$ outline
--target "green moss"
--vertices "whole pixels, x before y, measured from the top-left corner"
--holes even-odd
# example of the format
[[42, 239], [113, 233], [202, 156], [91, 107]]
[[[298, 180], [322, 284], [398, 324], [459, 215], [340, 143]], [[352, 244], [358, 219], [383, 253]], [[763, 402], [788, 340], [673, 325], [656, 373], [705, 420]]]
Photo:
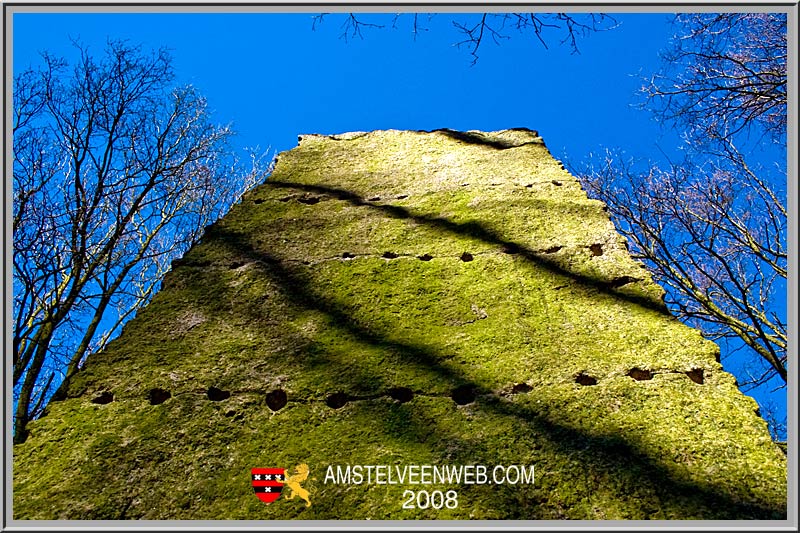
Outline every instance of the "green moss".
[[[661, 300], [662, 291], [630, 256], [598, 202], [590, 201], [531, 131], [513, 130], [502, 132], [377, 132], [336, 137], [304, 136], [299, 147], [282, 155], [270, 182], [251, 191], [174, 266], [156, 297], [103, 352], [93, 355], [71, 385], [69, 399], [49, 406], [49, 415], [31, 424], [31, 438], [14, 448], [14, 516], [18, 519], [89, 518], [188, 519], [689, 519], [782, 518], [786, 512], [786, 456], [771, 441], [764, 422], [717, 361], [718, 348], [668, 314]], [[474, 485], [427, 487], [458, 492], [458, 509], [402, 509], [403, 490], [421, 487], [324, 483], [327, 465], [430, 464], [536, 465], [534, 486]], [[309, 463], [312, 508], [295, 499], [265, 505], [252, 495], [249, 472], [252, 467], [290, 467]], [[289, 402], [276, 412], [267, 405], [266, 394], [277, 389], [285, 391]], [[452, 396], [461, 385], [475, 392], [474, 401], [459, 406]], [[410, 388], [414, 397], [403, 404], [390, 396], [396, 387]], [[114, 393], [114, 402], [98, 406], [90, 400], [103, 389]], [[151, 406], [150, 390], [168, 389], [171, 398]], [[333, 393], [343, 393], [347, 404], [334, 409], [326, 402]], [[220, 402], [208, 398], [210, 386], [231, 394]], [[702, 385], [686, 373], [702, 371]]]

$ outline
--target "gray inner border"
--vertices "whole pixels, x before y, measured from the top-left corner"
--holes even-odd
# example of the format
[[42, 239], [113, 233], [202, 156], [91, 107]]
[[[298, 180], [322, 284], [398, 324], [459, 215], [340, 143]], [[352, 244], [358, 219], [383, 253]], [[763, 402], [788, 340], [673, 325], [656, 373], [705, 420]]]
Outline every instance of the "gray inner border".
[[12, 442], [10, 422], [12, 418], [11, 349], [12, 328], [12, 233], [11, 229], [13, 157], [12, 145], [13, 15], [17, 13], [75, 13], [88, 12], [119, 13], [246, 13], [361, 12], [399, 13], [404, 12], [496, 12], [531, 11], [655, 13], [686, 12], [787, 12], [788, 48], [788, 114], [787, 139], [788, 247], [787, 310], [789, 331], [798, 331], [798, 136], [798, 3], [794, 1], [758, 2], [713, 0], [700, 3], [688, 3], [675, 1], [645, 2], [625, 1], [609, 4], [593, 2], [567, 3], [492, 4], [457, 1], [380, 3], [330, 3], [286, 2], [282, 4], [242, 2], [238, 5], [180, 2], [170, 4], [141, 1], [127, 5], [100, 2], [68, 3], [46, 3], [39, 0], [31, 2], [3, 2], [2, 40], [3, 44], [3, 170], [3, 300], [4, 366], [3, 471], [2, 530], [15, 531], [43, 530], [54, 531], [112, 530], [148, 531], [152, 530], [197, 531], [236, 530], [248, 531], [269, 530], [351, 530], [358, 529], [397, 531], [413, 529], [434, 531], [453, 530], [594, 530], [598, 529], [627, 530], [743, 530], [798, 531], [797, 488], [797, 359], [796, 338], [789, 339], [788, 355], [790, 364], [787, 391], [788, 461], [788, 508], [786, 521], [573, 521], [402, 521], [307, 520], [289, 521], [188, 521], [176, 520], [154, 521], [19, 521], [12, 518]]

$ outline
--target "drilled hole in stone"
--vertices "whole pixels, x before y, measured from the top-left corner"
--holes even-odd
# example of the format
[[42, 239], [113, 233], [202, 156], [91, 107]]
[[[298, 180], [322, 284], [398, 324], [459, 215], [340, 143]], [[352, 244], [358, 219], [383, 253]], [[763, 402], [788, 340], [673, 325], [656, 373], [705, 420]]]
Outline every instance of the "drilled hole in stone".
[[601, 244], [594, 243], [596, 244], [592, 244], [589, 248], [593, 256], [599, 256], [603, 255], [603, 248]]
[[235, 260], [229, 264], [229, 269], [237, 269], [243, 266], [246, 262], [242, 260]]
[[367, 199], [369, 200], [367, 201], [376, 202], [381, 200], [381, 196], [375, 196]]
[[686, 372], [686, 375], [694, 382], [698, 384], [704, 384], [704, 374], [703, 369], [696, 368]]
[[387, 251], [382, 254], [382, 256], [383, 258], [388, 259], [394, 259], [398, 257], [398, 255], [392, 252]]
[[426, 253], [427, 254], [421, 255], [423, 256], [418, 256], [418, 260], [419, 259], [423, 261], [429, 261], [433, 259], [433, 256], [430, 255]]
[[149, 390], [148, 395], [148, 399], [151, 405], [158, 405], [163, 403], [171, 397], [170, 391], [164, 389], [158, 388], [154, 388]]
[[351, 259], [355, 257], [355, 255], [349, 252], [344, 252], [341, 257], [345, 259]]
[[528, 393], [532, 390], [531, 386], [525, 383], [518, 383], [513, 386], [511, 390], [512, 394]]
[[469, 186], [469, 183], [462, 183], [461, 185], [462, 187]]
[[396, 198], [399, 200], [400, 200], [404, 199], [408, 197], [408, 195], [404, 194], [400, 195], [399, 194]]
[[258, 205], [264, 202], [264, 199], [260, 198], [258, 198], [254, 200], [254, 204]]
[[532, 188], [533, 186], [533, 184], [526, 184], [525, 187], [528, 188]]
[[519, 251], [519, 246], [513, 243], [508, 243], [503, 246], [502, 252], [508, 254], [518, 254], [520, 250]]
[[288, 400], [286, 392], [281, 389], [276, 389], [266, 394], [266, 403], [269, 408], [273, 411], [277, 411], [281, 409], [286, 405]]
[[561, 186], [562, 184], [561, 182], [556, 180], [552, 180], [551, 183], [556, 186]]
[[210, 386], [207, 391], [207, 396], [209, 400], [214, 401], [222, 401], [228, 399], [231, 395], [230, 391], [225, 391], [213, 386]]
[[550, 254], [555, 253], [561, 250], [562, 248], [562, 246], [553, 246], [549, 248], [548, 247], [545, 251], [544, 249], [544, 253]]
[[597, 379], [594, 377], [584, 373], [579, 373], [581, 374], [577, 375], [575, 381], [579, 384], [583, 386], [589, 386], [597, 384]]
[[473, 260], [474, 259], [473, 255], [468, 252], [464, 252], [460, 257], [461, 261], [465, 262], [469, 262]]
[[311, 197], [303, 197], [297, 198], [298, 202], [308, 205], [312, 205], [316, 204], [320, 201], [320, 197], [309, 196]]
[[639, 381], [646, 380], [650, 380], [654, 377], [651, 371], [645, 369], [633, 368], [628, 372], [628, 376], [629, 376], [635, 380]]
[[461, 385], [452, 391], [451, 397], [454, 402], [459, 405], [465, 405], [474, 402], [476, 397], [475, 388], [471, 385]]
[[404, 403], [408, 402], [412, 400], [414, 395], [412, 390], [407, 387], [394, 387], [389, 389], [388, 393], [390, 397], [400, 403]]
[[108, 391], [102, 391], [97, 394], [91, 399], [91, 403], [103, 405], [107, 404], [112, 402], [114, 398], [113, 394]]
[[337, 392], [328, 396], [325, 401], [326, 405], [334, 409], [338, 409], [342, 407], [348, 403], [349, 399], [347, 395], [341, 392]]
[[620, 276], [622, 277], [614, 278], [609, 285], [613, 288], [617, 288], [634, 282], [639, 281], [639, 279], [628, 276]]

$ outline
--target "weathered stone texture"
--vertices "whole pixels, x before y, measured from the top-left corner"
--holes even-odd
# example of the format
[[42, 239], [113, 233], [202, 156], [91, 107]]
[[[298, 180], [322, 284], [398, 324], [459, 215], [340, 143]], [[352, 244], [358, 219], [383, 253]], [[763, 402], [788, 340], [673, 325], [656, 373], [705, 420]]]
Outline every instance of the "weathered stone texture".
[[[743, 395], [717, 361], [718, 347], [670, 315], [647, 271], [630, 257], [599, 201], [589, 200], [579, 184], [550, 154], [536, 132], [517, 129], [498, 132], [400, 131], [301, 136], [298, 148], [282, 154], [268, 182], [251, 191], [174, 266], [156, 297], [104, 352], [93, 355], [71, 386], [68, 399], [52, 404], [46, 417], [30, 425], [31, 438], [14, 449], [14, 518], [267, 519], [698, 519], [785, 518], [786, 457], [771, 440], [754, 401]], [[485, 485], [434, 487], [324, 484], [325, 468], [329, 465], [429, 464], [536, 465], [536, 483], [531, 486]], [[250, 483], [250, 467], [291, 467], [310, 464], [310, 508], [297, 498], [266, 505], [255, 498]], [[403, 510], [404, 489], [458, 490], [458, 509]]]

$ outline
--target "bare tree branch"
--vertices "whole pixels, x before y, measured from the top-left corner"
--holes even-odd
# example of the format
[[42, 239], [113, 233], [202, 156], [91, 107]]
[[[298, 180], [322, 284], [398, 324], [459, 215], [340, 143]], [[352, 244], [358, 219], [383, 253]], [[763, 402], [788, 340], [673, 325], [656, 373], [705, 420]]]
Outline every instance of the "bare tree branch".
[[[663, 54], [665, 68], [643, 86], [648, 108], [655, 110], [663, 120], [685, 128], [696, 138], [707, 140], [725, 140], [756, 127], [777, 141], [785, 135], [787, 96], [787, 50], [786, 15], [779, 13], [694, 13], [675, 16], [675, 22], [678, 32], [671, 47]], [[676, 69], [681, 69], [680, 74], [674, 75]]]
[[[604, 31], [615, 28], [617, 24], [616, 20], [606, 14], [526, 13], [483, 13], [450, 21], [452, 25], [461, 35], [461, 39], [454, 44], [460, 48], [464, 47], [470, 52], [473, 66], [479, 59], [478, 51], [485, 39], [490, 38], [496, 45], [511, 38], [506, 32], [508, 28], [517, 30], [521, 35], [532, 33], [547, 50], [546, 31], [557, 38], [561, 44], [569, 46], [573, 53], [579, 53], [578, 40], [594, 32]], [[373, 23], [365, 22], [363, 18], [351, 13], [346, 15], [341, 27], [343, 31], [339, 38], [345, 39], [357, 37], [364, 39], [363, 30], [367, 28], [381, 29], [386, 26]], [[414, 38], [422, 31], [429, 31], [419, 23], [420, 13], [413, 13], [411, 25]], [[322, 22], [327, 14], [323, 13], [312, 17], [312, 31]], [[395, 14], [390, 27], [397, 30], [399, 20], [404, 14]], [[433, 17], [428, 13], [428, 22]]]
[[14, 248], [13, 267], [14, 299], [13, 378], [15, 399], [14, 442], [25, 440], [27, 421], [40, 414], [58, 386], [63, 391], [92, 348], [101, 348], [127, 317], [149, 301], [171, 258], [183, 252], [198, 238], [203, 228], [226, 211], [242, 192], [263, 178], [263, 168], [242, 171], [226, 144], [232, 130], [210, 123], [205, 99], [191, 87], [169, 89], [172, 73], [169, 55], [162, 49], [148, 55], [124, 42], [112, 41], [99, 64], [79, 43], [80, 58], [70, 74], [65, 62], [44, 53], [44, 69], [22, 73], [14, 82]]
[[[785, 320], [770, 312], [776, 298], [780, 296], [781, 281], [786, 279], [785, 212], [773, 190], [763, 181], [751, 176], [749, 168], [742, 165], [741, 154], [731, 152], [731, 159], [722, 159], [700, 168], [689, 159], [665, 171], [652, 164], [637, 169], [619, 153], [608, 152], [598, 168], [594, 163], [576, 171], [590, 195], [605, 202], [622, 233], [628, 238], [633, 254], [646, 262], [657, 281], [672, 289], [668, 303], [676, 314], [716, 338], [736, 336], [769, 364], [772, 371], [786, 381], [786, 354], [787, 340]], [[777, 238], [769, 234], [773, 230], [778, 232]]]
[[[664, 55], [663, 69], [644, 85], [645, 105], [666, 125], [682, 131], [684, 160], [665, 168], [653, 163], [635, 164], [617, 150], [574, 170], [590, 195], [605, 202], [620, 232], [627, 237], [633, 254], [644, 261], [656, 280], [668, 288], [668, 305], [678, 317], [701, 329], [708, 338], [740, 346], [750, 354], [738, 374], [742, 388], [762, 387], [777, 377], [784, 385], [787, 379], [787, 328], [785, 311], [779, 304], [786, 292], [787, 262], [786, 234], [787, 230], [785, 158], [778, 158], [773, 168], [754, 167], [751, 162], [753, 151], [773, 142], [779, 152], [785, 150], [786, 107], [786, 15], [774, 13], [694, 13], [675, 17], [676, 37]], [[779, 436], [780, 423], [770, 420], [773, 435]]]

